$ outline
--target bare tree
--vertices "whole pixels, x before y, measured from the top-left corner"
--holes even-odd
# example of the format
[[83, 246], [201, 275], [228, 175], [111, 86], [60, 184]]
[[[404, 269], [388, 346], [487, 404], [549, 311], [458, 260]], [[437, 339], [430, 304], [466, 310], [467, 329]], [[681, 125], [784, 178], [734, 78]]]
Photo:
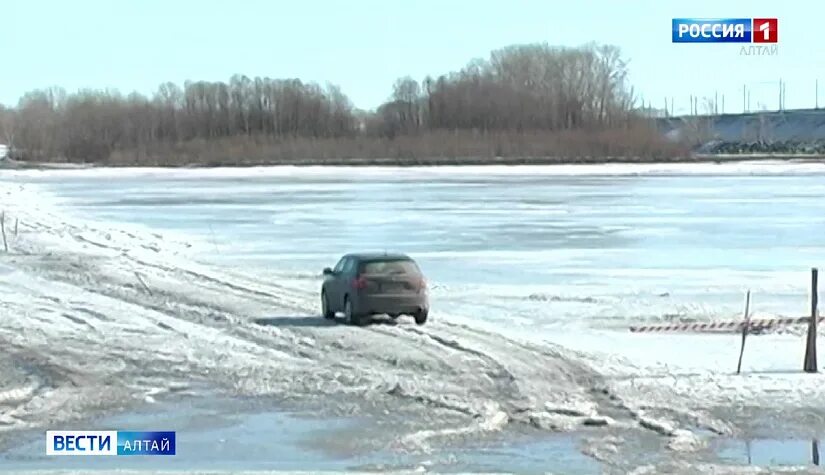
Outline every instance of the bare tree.
[[3, 141], [3, 143], [13, 148], [15, 143], [15, 134], [17, 123], [16, 111], [9, 109], [2, 105], [0, 105], [0, 137]]
[[420, 88], [418, 82], [408, 76], [397, 80], [393, 87], [393, 101], [396, 105], [396, 107], [401, 129], [407, 132], [414, 132], [419, 129], [421, 122], [419, 114]]

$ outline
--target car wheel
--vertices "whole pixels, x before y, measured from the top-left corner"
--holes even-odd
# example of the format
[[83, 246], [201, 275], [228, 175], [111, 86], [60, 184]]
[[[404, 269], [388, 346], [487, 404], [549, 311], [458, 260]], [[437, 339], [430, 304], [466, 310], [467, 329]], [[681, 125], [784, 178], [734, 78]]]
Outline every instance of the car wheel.
[[416, 324], [421, 325], [425, 324], [428, 318], [428, 312], [429, 311], [424, 310], [417, 312], [414, 316], [415, 322]]
[[346, 322], [351, 325], [360, 326], [364, 324], [364, 320], [360, 316], [356, 315], [351, 301], [346, 297], [344, 305], [344, 310]]
[[331, 310], [326, 292], [322, 292], [321, 297], [321, 302], [322, 314], [325, 319], [334, 319], [335, 315], [335, 312]]

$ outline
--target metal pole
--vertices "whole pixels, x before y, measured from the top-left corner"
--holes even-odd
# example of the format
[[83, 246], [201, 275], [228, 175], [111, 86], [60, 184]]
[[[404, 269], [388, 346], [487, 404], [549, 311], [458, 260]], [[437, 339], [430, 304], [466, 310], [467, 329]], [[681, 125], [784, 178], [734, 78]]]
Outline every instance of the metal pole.
[[818, 272], [817, 268], [812, 268], [811, 279], [811, 318], [809, 324], [808, 331], [804, 364], [804, 372], [813, 373], [817, 372], [816, 338], [817, 334], [817, 326], [818, 314], [817, 310], [818, 302]]
[[746, 339], [750, 325], [750, 315], [749, 311], [750, 301], [750, 290], [748, 290], [746, 296], [746, 300], [744, 316], [744, 323], [742, 333], [742, 339], [739, 358], [737, 368], [737, 374], [741, 374], [741, 368], [745, 344]]

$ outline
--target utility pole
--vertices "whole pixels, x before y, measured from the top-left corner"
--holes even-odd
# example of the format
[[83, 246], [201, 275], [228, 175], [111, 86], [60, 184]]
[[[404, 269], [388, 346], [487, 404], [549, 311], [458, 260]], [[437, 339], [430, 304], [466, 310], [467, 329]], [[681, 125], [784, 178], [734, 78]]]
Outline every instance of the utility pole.
[[782, 80], [780, 77], [779, 82], [779, 95], [778, 110], [781, 111], [782, 109]]
[[746, 87], [747, 86], [743, 85], [743, 113], [745, 113], [747, 112], [746, 103]]

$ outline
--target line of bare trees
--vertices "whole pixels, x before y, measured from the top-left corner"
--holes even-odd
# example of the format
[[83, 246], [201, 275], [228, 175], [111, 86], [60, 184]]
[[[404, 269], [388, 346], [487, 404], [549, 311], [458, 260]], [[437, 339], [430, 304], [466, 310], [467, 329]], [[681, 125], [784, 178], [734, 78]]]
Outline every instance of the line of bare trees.
[[475, 60], [460, 71], [419, 82], [407, 76], [396, 81], [391, 98], [373, 112], [358, 111], [340, 89], [332, 84], [324, 87], [294, 79], [250, 78], [236, 74], [227, 82], [187, 82], [182, 86], [164, 82], [150, 98], [136, 93], [124, 96], [116, 91], [85, 90], [70, 94], [59, 88], [32, 91], [21, 98], [16, 108], [0, 109], [0, 138], [33, 159], [104, 162], [116, 154], [130, 153], [138, 163], [143, 156], [191, 143], [208, 144], [245, 141], [270, 144], [297, 140], [329, 142], [335, 139], [390, 141], [398, 136], [413, 137], [446, 132], [481, 134], [530, 134], [534, 141], [536, 132], [557, 133], [574, 130], [610, 130], [636, 123], [633, 92], [627, 83], [627, 64], [616, 47], [593, 45], [572, 48], [552, 47], [542, 43], [509, 47], [492, 52], [488, 60]]
[[356, 125], [350, 102], [338, 88], [331, 85], [324, 89], [314, 84], [305, 84], [297, 80], [250, 79], [244, 76], [233, 76], [228, 84], [220, 82], [187, 82], [182, 88], [172, 83], [162, 84], [151, 99], [136, 93], [124, 96], [115, 91], [80, 91], [72, 95], [59, 88], [29, 92], [21, 99], [16, 110], [6, 111], [5, 116], [12, 115], [13, 119], [3, 121], [6, 139], [35, 159], [62, 157], [69, 160], [103, 161], [115, 150], [144, 149], [160, 143], [172, 143], [203, 139], [209, 140], [233, 136], [262, 134], [275, 136], [334, 137], [355, 133]]
[[553, 47], [543, 44], [513, 46], [494, 51], [489, 60], [475, 60], [462, 70], [436, 79], [427, 78], [420, 84], [410, 77], [400, 79], [395, 83], [392, 99], [380, 107], [373, 118], [372, 129], [387, 135], [415, 132], [424, 129], [470, 129], [483, 131], [565, 130], [583, 128], [604, 128], [626, 123], [630, 118], [635, 102], [631, 88], [626, 85], [627, 66], [617, 47], [591, 45], [575, 48]]

